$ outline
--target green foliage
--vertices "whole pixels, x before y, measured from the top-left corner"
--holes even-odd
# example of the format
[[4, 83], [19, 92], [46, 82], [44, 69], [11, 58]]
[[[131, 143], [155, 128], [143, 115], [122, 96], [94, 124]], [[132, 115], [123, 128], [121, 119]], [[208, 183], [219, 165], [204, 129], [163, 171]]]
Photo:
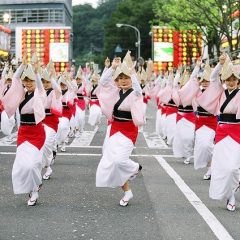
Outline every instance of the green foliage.
[[[197, 29], [202, 31], [206, 36], [206, 43], [209, 47], [210, 52], [209, 53], [211, 56], [212, 52], [211, 52], [213, 45], [217, 45], [216, 46], [219, 51], [222, 37], [225, 35], [230, 43], [232, 42], [232, 33], [231, 26], [234, 19], [230, 16], [236, 9], [240, 7], [238, 2], [237, 6], [235, 0], [171, 0], [156, 0], [153, 8], [155, 15], [159, 20], [159, 24], [167, 24], [177, 29]], [[230, 44], [230, 52], [232, 49], [232, 44]], [[224, 6], [227, 8], [224, 10]], [[167, 18], [164, 16], [167, 15]]]
[[[238, 8], [240, 8], [240, 4], [236, 5], [237, 0], [146, 0], [142, 1], [132, 0], [99, 0], [99, 6], [95, 9], [89, 4], [73, 6], [74, 59], [75, 57], [77, 64], [84, 65], [86, 61], [96, 61], [101, 65], [106, 57], [112, 58], [115, 54], [114, 50], [119, 43], [123, 50], [122, 57], [124, 56], [127, 50], [131, 50], [134, 57], [137, 53], [137, 49], [135, 45], [137, 41], [136, 33], [133, 29], [126, 27], [117, 28], [115, 23], [122, 23], [132, 25], [138, 28], [141, 34], [141, 56], [147, 60], [151, 55], [151, 38], [149, 34], [152, 25], [172, 26], [176, 29], [196, 29], [200, 30], [206, 35], [205, 44], [208, 44], [210, 57], [213, 55], [212, 49], [215, 45], [219, 52], [221, 40], [223, 35], [227, 37], [230, 43], [232, 42], [232, 31], [230, 26], [234, 20], [230, 15]], [[224, 12], [223, 5], [227, 6]], [[232, 44], [230, 44], [230, 50], [232, 50]], [[239, 37], [236, 39], [239, 41]]]
[[73, 41], [74, 56], [77, 65], [84, 65], [86, 61], [102, 61], [102, 53], [104, 37], [104, 26], [109, 19], [112, 13], [115, 9], [117, 5], [121, 0], [108, 0], [106, 1], [101, 1], [99, 6], [95, 10], [90, 4], [78, 5], [73, 7], [73, 32], [74, 36]]
[[131, 50], [133, 56], [136, 56], [137, 50], [135, 44], [137, 41], [136, 33], [133, 29], [126, 27], [117, 28], [116, 25], [118, 23], [122, 23], [132, 25], [138, 28], [141, 34], [141, 56], [147, 59], [151, 56], [151, 38], [149, 35], [151, 28], [151, 21], [153, 18], [153, 12], [152, 8], [154, 0], [137, 1], [135, 0], [126, 0], [119, 3], [117, 10], [113, 13], [111, 18], [105, 27], [104, 49], [104, 53], [106, 56], [113, 57], [115, 48], [119, 43], [123, 50], [122, 57], [126, 52], [127, 50]]

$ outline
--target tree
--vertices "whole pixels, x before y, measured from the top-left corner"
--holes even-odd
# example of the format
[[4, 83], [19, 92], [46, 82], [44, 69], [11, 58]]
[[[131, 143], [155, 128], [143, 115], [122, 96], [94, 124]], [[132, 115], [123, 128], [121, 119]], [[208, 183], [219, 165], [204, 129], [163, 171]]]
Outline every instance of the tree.
[[[162, 16], [167, 15], [168, 24], [178, 29], [191, 29], [196, 28], [200, 29], [206, 37], [206, 43], [209, 47], [209, 55], [213, 58], [213, 50], [215, 45], [219, 56], [221, 41], [225, 35], [229, 43], [229, 50], [232, 51], [233, 50], [233, 46], [232, 42], [233, 38], [233, 31], [232, 27], [235, 20], [232, 14], [235, 10], [239, 9], [239, 1], [229, 0], [189, 0], [191, 1], [185, 0], [156, 0], [154, 7], [155, 16], [160, 18], [160, 23], [162, 23]], [[237, 43], [239, 43], [239, 29], [238, 27], [237, 39]]]
[[89, 61], [103, 61], [102, 51], [103, 47], [104, 31], [104, 26], [109, 19], [112, 13], [115, 9], [117, 5], [121, 0], [104, 0], [106, 1], [101, 0], [98, 7], [95, 10], [90, 4], [78, 5], [73, 7], [73, 27], [74, 41], [73, 39], [74, 56], [77, 65], [85, 65], [86, 59]]
[[135, 44], [137, 40], [134, 30], [126, 27], [118, 28], [116, 26], [117, 23], [121, 23], [128, 24], [135, 26], [140, 30], [141, 36], [141, 56], [146, 59], [151, 56], [151, 38], [149, 34], [151, 27], [151, 21], [153, 17], [153, 11], [152, 7], [154, 2], [154, 0], [137, 1], [133, 0], [126, 0], [119, 3], [117, 8], [115, 12], [113, 13], [111, 18], [105, 26], [104, 50], [103, 52], [105, 56], [113, 57], [114, 53], [114, 50], [118, 43], [123, 49], [125, 54], [126, 50], [131, 50], [133, 56], [136, 56], [136, 48]]

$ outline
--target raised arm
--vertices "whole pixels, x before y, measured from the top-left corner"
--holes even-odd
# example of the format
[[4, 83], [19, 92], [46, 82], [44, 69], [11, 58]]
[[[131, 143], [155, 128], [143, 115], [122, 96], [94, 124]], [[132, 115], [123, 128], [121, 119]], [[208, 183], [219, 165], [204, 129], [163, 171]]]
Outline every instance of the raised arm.
[[198, 60], [198, 61], [191, 75], [189, 80], [179, 91], [179, 95], [182, 103], [184, 107], [188, 105], [191, 105], [192, 103], [193, 98], [195, 97], [199, 90], [199, 84], [197, 78], [198, 73], [200, 69], [201, 61], [202, 60]]
[[112, 81], [112, 77], [115, 70], [115, 68], [114, 70], [111, 66], [110, 68], [106, 69], [103, 73], [99, 81], [102, 86], [103, 84], [103, 86], [111, 82]]
[[135, 91], [137, 96], [142, 96], [142, 90], [140, 85], [138, 81], [136, 73], [135, 73], [131, 75], [132, 85], [133, 90]]
[[219, 103], [222, 92], [223, 94], [224, 89], [221, 83], [220, 78], [219, 76], [223, 65], [226, 59], [227, 58], [223, 55], [218, 59], [220, 60], [212, 72], [210, 78], [210, 85], [204, 92], [199, 98], [198, 96], [198, 102], [201, 103], [201, 107], [202, 107], [212, 114], [217, 115], [219, 111]]
[[52, 77], [50, 80], [51, 82], [52, 87], [55, 92], [56, 97], [57, 99], [61, 98], [62, 94], [60, 86], [58, 85], [56, 80], [54, 80], [56, 79]]
[[26, 66], [25, 64], [21, 64], [14, 74], [13, 77], [12, 84], [9, 90], [5, 95], [2, 100], [4, 108], [8, 116], [10, 117], [14, 115], [22, 100], [25, 92], [20, 77], [22, 75], [23, 71]]

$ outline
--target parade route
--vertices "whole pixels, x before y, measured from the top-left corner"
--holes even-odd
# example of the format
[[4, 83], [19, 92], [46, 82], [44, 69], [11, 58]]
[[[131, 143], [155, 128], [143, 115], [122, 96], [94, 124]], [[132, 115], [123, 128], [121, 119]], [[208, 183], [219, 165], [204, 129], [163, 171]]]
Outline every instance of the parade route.
[[[208, 196], [209, 181], [201, 180], [205, 170], [195, 171], [192, 164], [185, 166], [181, 160], [173, 158], [172, 149], [165, 145], [164, 141], [154, 135], [154, 118], [149, 118], [148, 123], [139, 134], [137, 143], [132, 155], [132, 159], [142, 164], [144, 170], [131, 184], [134, 197], [127, 208], [123, 208], [118, 205], [122, 192], [118, 189], [95, 188], [95, 175], [97, 166], [101, 156], [101, 146], [105, 137], [106, 125], [103, 120], [98, 129], [86, 126], [88, 133], [92, 134], [92, 139], [88, 145], [82, 146], [82, 141], [71, 139], [66, 149], [66, 153], [59, 153], [53, 168], [54, 172], [50, 181], [44, 181], [37, 206], [32, 208], [26, 205], [27, 195], [14, 196], [11, 183], [11, 170], [15, 155], [16, 142], [0, 146], [0, 172], [1, 189], [0, 204], [0, 240], [15, 239], [23, 240], [38, 239], [120, 239], [225, 239], [237, 239], [240, 234], [239, 225], [236, 220], [239, 216], [239, 211], [231, 213], [226, 210], [222, 202], [210, 200]], [[155, 106], [151, 103], [148, 115], [152, 115]], [[237, 204], [240, 198], [237, 193]], [[158, 141], [161, 145], [153, 145]], [[79, 146], [75, 143], [79, 141]]]

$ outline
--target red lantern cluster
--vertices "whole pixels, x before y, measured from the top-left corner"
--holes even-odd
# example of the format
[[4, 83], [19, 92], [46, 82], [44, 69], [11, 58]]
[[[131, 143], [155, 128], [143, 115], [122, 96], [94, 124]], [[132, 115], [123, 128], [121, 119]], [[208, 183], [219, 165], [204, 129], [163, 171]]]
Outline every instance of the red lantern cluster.
[[50, 32], [50, 43], [54, 43], [55, 41], [55, 43], [59, 42], [62, 43], [66, 42], [69, 43], [70, 39], [70, 31], [67, 29], [51, 29]]
[[183, 30], [178, 32], [178, 64], [188, 65], [186, 66], [188, 66], [192, 64], [192, 60], [196, 59], [196, 58], [200, 57], [201, 53], [202, 41], [201, 34], [200, 34], [195, 30]]
[[[70, 41], [70, 30], [68, 29], [44, 29], [38, 28], [40, 29], [23, 29], [22, 32], [22, 54], [27, 54], [28, 61], [30, 62], [33, 53], [37, 53], [36, 54], [40, 60], [42, 62], [46, 65], [49, 61], [49, 52], [50, 44], [53, 43], [69, 43]], [[61, 62], [56, 62], [55, 64], [54, 62], [56, 72], [62, 72], [66, 69], [69, 70], [69, 63]]]
[[44, 30], [36, 29], [27, 29], [22, 31], [22, 54], [26, 54], [29, 62], [31, 59], [31, 57], [33, 53], [37, 53], [36, 54], [41, 61], [43, 61], [45, 53], [44, 48], [45, 37], [44, 36]]
[[55, 62], [54, 64], [56, 72], [64, 72], [64, 71], [66, 68], [69, 72], [70, 66], [68, 62], [64, 63], [66, 62]]
[[192, 61], [193, 60], [201, 56], [202, 41], [202, 37], [200, 33], [195, 30], [187, 30], [177, 31], [163, 27], [162, 28], [157, 26], [158, 27], [153, 27], [152, 32], [153, 42], [164, 42], [173, 43], [173, 62], [154, 62], [154, 68], [155, 72], [171, 70], [174, 67], [178, 67], [179, 64], [187, 65], [191, 65]]

